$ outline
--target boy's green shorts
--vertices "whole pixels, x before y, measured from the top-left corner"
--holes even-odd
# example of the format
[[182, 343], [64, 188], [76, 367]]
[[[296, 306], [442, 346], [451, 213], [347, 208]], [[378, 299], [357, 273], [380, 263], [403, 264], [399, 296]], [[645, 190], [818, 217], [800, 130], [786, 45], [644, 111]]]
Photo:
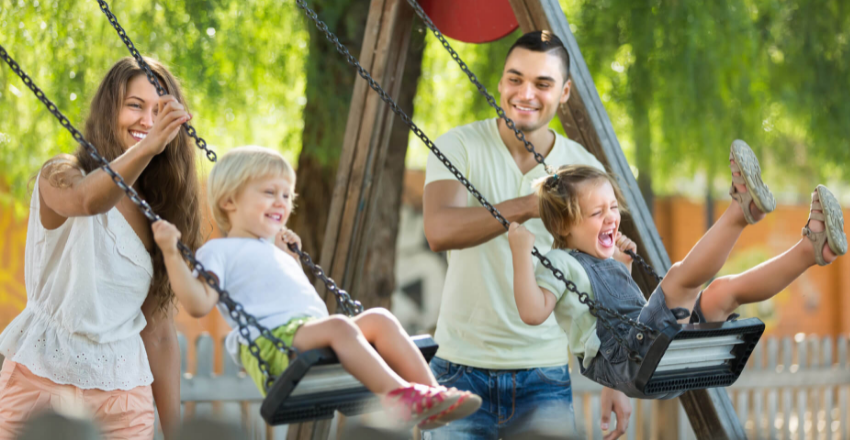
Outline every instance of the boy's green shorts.
[[[289, 363], [288, 355], [278, 350], [273, 343], [260, 335], [255, 341], [260, 350], [260, 357], [264, 359], [269, 365], [270, 374], [274, 377], [279, 376], [288, 367]], [[265, 381], [257, 360], [251, 353], [247, 345], [240, 345], [240, 358], [245, 369], [248, 374], [253, 380], [263, 395], [266, 395], [264, 385]], [[292, 319], [285, 324], [271, 330], [272, 334], [283, 341], [287, 346], [291, 346], [296, 331], [305, 323], [315, 319], [314, 317], [298, 317]]]

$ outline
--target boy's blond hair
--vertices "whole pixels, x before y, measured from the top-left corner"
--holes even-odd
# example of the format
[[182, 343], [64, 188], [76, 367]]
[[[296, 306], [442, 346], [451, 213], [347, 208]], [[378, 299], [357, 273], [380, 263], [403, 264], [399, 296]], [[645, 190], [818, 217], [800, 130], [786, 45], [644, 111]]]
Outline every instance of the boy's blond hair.
[[555, 174], [536, 180], [533, 185], [538, 196], [540, 217], [545, 227], [554, 237], [553, 249], [567, 249], [565, 233], [572, 227], [579, 223], [583, 215], [580, 208], [580, 185], [592, 181], [602, 182], [607, 181], [611, 184], [618, 202], [620, 212], [624, 214], [628, 212], [623, 195], [615, 179], [608, 173], [586, 165], [568, 165], [559, 167]]
[[[282, 177], [290, 180], [294, 190], [296, 179], [295, 170], [280, 153], [268, 148], [255, 146], [237, 147], [222, 155], [214, 166], [209, 176], [207, 189], [208, 199], [215, 222], [224, 235], [232, 228], [227, 214], [221, 207], [221, 202], [229, 198], [234, 198], [251, 180], [273, 177]], [[291, 194], [290, 202], [294, 199], [294, 194]]]

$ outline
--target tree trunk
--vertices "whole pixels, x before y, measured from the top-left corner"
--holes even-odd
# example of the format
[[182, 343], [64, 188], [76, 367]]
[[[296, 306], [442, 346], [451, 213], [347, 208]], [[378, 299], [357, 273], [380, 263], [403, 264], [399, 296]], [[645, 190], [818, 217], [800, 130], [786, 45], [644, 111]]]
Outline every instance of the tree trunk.
[[635, 109], [635, 113], [633, 116], [633, 130], [635, 143], [636, 157], [636, 163], [638, 171], [637, 181], [638, 187], [650, 213], [654, 218], [654, 193], [652, 187], [652, 148], [650, 130], [650, 125], [648, 115], [648, 105], [642, 98], [638, 98], [633, 102]]
[[[383, 173], [375, 195], [375, 205], [369, 232], [369, 245], [363, 265], [363, 269], [355, 290], [356, 296], [365, 308], [376, 307], [391, 308], [391, 295], [396, 286], [395, 273], [396, 243], [398, 232], [401, 201], [404, 183], [405, 159], [410, 131], [407, 125], [395, 116], [385, 160]], [[421, 72], [422, 58], [425, 45], [425, 32], [423, 24], [417, 18], [412, 33], [398, 101], [400, 108], [412, 118], [413, 114], [413, 102]]]
[[[307, 25], [310, 34], [309, 51], [306, 64], [307, 77], [306, 90], [307, 100], [304, 111], [304, 128], [302, 138], [302, 150], [297, 163], [296, 208], [288, 225], [301, 237], [303, 250], [310, 254], [314, 261], [319, 262], [327, 221], [327, 214], [331, 202], [340, 152], [342, 147], [345, 124], [356, 72], [309, 19]], [[343, 0], [315, 0], [310, 2], [311, 6], [351, 53], [357, 56], [361, 46], [369, 5], [369, 1]]]
[[652, 95], [652, 78], [649, 66], [650, 60], [648, 55], [653, 45], [652, 16], [649, 6], [643, 5], [635, 5], [631, 11], [630, 22], [635, 60], [629, 69], [631, 112], [638, 174], [637, 179], [638, 186], [651, 215], [654, 213], [654, 194], [652, 188], [652, 144], [649, 114]]

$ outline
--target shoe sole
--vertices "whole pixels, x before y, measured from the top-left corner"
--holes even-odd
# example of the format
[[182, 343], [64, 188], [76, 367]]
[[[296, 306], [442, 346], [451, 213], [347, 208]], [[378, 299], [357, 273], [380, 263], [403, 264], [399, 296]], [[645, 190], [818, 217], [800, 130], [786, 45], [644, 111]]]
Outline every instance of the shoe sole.
[[844, 255], [847, 251], [847, 238], [844, 229], [844, 224], [843, 211], [836, 198], [829, 189], [822, 185], [818, 185], [816, 189], [822, 208], [825, 219], [824, 223], [827, 236], [827, 242], [832, 252], [837, 256]]
[[[754, 203], [759, 210], [766, 214], [775, 210], [776, 204], [775, 198], [765, 183], [761, 180], [761, 171], [759, 162], [756, 156], [750, 147], [743, 140], [736, 140], [732, 143], [731, 150], [733, 158], [740, 169], [743, 176], [746, 182], [747, 189], [750, 193]], [[742, 207], [742, 209], [749, 209], [749, 207]]]
[[449, 410], [459, 402], [461, 398], [459, 395], [456, 399], [447, 399], [436, 404], [428, 410], [414, 417], [414, 418], [407, 422], [405, 428], [409, 429], [413, 429], [414, 426], [420, 425], [432, 417], [435, 417]]
[[438, 428], [446, 425], [455, 420], [462, 419], [471, 415], [480, 408], [482, 401], [479, 396], [472, 395], [465, 398], [460, 399], [457, 403], [446, 410], [421, 422], [419, 426], [421, 430], [428, 430]]

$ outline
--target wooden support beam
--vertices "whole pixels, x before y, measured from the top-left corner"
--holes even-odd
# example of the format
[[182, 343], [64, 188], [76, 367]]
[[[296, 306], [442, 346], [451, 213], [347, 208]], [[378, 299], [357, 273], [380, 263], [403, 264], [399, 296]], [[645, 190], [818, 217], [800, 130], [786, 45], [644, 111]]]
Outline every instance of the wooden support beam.
[[[392, 129], [394, 114], [358, 74], [352, 96], [341, 155], [319, 264], [342, 288], [350, 292], [358, 281], [358, 271], [362, 267], [365, 253], [368, 249], [369, 220], [374, 203], [372, 196], [380, 179]], [[371, 0], [363, 44], [359, 56], [360, 63], [394, 100], [398, 97], [409, 45], [414, 13], [404, 0]], [[325, 440], [329, 436], [331, 420], [290, 425], [287, 440]], [[316, 282], [317, 291], [322, 292], [328, 308], [332, 313], [337, 308], [334, 296], [325, 289], [320, 280]]]
[[[357, 78], [351, 102], [345, 134], [321, 257], [320, 264], [343, 289], [350, 290], [357, 278], [356, 273], [367, 247], [363, 245], [368, 231], [368, 221], [373, 202], [371, 198], [374, 186], [378, 182], [389, 142], [394, 114], [362, 78]], [[402, 0], [372, 0], [362, 49], [360, 53], [360, 63], [394, 100], [398, 97], [414, 15], [412, 9]], [[325, 291], [325, 298], [330, 311], [335, 310], [336, 305], [334, 297]], [[324, 286], [317, 282], [317, 290], [323, 292]]]
[[[570, 100], [559, 108], [558, 114], [565, 131], [570, 138], [582, 144], [602, 162], [609, 171], [617, 175], [631, 213], [630, 220], [624, 217], [620, 229], [638, 244], [639, 252], [660, 273], [666, 273], [671, 263], [643, 198], [614, 132], [611, 122], [599, 97], [591, 76], [564, 14], [557, 0], [509, 0], [523, 32], [547, 29], [556, 34], [563, 42], [571, 56], [571, 78], [573, 83]], [[740, 439], [746, 437], [725, 390], [718, 388], [687, 393], [679, 398], [688, 415], [695, 434], [701, 439]], [[651, 292], [656, 284], [655, 280], [635, 269], [635, 279], [646, 293]]]

